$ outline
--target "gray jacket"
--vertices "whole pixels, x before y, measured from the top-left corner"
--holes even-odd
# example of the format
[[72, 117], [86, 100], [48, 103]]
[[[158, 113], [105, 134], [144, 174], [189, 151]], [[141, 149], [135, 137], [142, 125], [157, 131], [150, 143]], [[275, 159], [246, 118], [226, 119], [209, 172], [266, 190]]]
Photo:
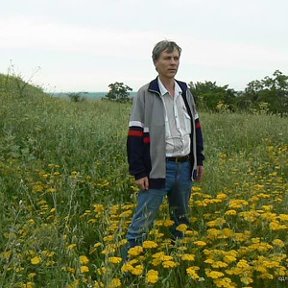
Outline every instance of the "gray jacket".
[[[130, 173], [137, 179], [147, 176], [149, 179], [149, 188], [161, 188], [165, 187], [166, 166], [165, 121], [165, 110], [163, 102], [161, 98], [157, 78], [156, 79], [140, 88], [137, 94], [133, 100], [133, 105], [130, 119], [127, 146], [129, 169]], [[182, 96], [188, 112], [189, 112], [191, 120], [191, 142], [190, 157], [192, 165], [191, 177], [195, 176], [197, 165], [203, 165], [204, 156], [203, 153], [203, 141], [200, 123], [194, 100], [190, 91], [187, 87], [186, 83], [177, 81], [182, 91]]]

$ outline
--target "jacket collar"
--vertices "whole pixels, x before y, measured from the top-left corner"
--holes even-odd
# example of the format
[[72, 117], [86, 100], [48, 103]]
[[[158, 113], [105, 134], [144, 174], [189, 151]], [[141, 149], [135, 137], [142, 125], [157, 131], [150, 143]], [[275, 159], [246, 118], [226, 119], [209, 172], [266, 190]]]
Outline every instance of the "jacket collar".
[[[148, 90], [151, 92], [156, 93], [160, 96], [161, 94], [158, 83], [158, 75], [156, 78], [149, 83]], [[182, 95], [185, 95], [186, 93], [187, 88], [187, 84], [184, 82], [180, 82], [182, 81], [175, 80], [178, 84], [180, 87], [182, 91]]]

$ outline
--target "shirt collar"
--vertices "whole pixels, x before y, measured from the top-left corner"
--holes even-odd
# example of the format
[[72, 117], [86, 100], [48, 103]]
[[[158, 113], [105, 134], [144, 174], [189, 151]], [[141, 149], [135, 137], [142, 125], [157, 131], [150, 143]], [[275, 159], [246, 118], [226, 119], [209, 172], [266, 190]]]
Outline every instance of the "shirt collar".
[[[159, 77], [157, 78], [158, 80], [158, 84], [161, 96], [163, 96], [167, 93], [169, 93], [167, 89], [165, 87], [161, 81]], [[182, 91], [180, 87], [176, 81], [174, 81], [175, 83], [175, 96], [179, 96], [177, 95], [182, 94]]]

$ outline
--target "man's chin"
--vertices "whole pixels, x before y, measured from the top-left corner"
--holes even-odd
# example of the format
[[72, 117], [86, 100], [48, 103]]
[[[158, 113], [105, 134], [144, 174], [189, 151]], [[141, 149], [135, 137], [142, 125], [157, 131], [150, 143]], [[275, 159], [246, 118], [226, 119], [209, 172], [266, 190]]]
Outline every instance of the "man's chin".
[[178, 71], [174, 72], [167, 73], [167, 78], [171, 78], [171, 79], [175, 77], [177, 73], [177, 72]]

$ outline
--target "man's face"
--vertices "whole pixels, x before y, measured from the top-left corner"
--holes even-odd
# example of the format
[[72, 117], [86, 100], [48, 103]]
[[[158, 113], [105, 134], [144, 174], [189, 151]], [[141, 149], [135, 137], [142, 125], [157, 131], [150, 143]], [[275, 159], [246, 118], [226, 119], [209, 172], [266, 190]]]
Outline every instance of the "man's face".
[[162, 53], [161, 51], [160, 57], [156, 60], [154, 64], [158, 73], [159, 73], [160, 77], [162, 76], [164, 78], [170, 79], [174, 78], [177, 72], [179, 65], [179, 61], [180, 57], [179, 53], [177, 49], [173, 49], [175, 50], [169, 54], [165, 49]]

